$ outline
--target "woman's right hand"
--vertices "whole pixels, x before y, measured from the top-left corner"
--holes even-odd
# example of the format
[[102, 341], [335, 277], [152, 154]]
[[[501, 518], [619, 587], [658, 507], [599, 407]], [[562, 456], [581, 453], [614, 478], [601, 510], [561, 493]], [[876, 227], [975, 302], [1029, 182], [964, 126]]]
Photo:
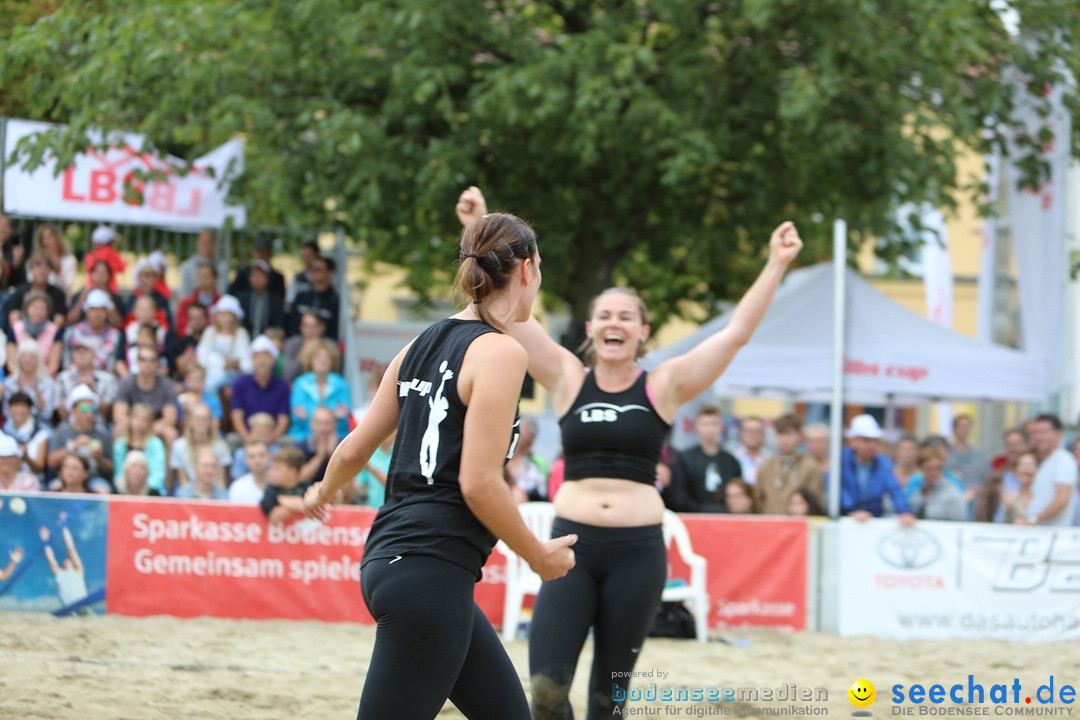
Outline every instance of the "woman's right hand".
[[564, 576], [576, 565], [575, 553], [570, 546], [576, 543], [579, 538], [575, 533], [547, 540], [542, 546], [542, 553], [539, 561], [531, 566], [532, 570], [538, 574], [543, 581], [553, 580]]
[[308, 488], [303, 497], [302, 502], [303, 510], [305, 517], [325, 522], [329, 521], [329, 507], [331, 503], [320, 496], [320, 489], [322, 482], [314, 484]]

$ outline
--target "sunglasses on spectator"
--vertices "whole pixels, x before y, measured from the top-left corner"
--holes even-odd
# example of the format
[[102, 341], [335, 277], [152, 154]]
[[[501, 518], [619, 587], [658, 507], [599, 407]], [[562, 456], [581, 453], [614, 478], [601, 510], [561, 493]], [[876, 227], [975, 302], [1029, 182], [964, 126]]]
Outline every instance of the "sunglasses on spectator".
[[94, 412], [96, 409], [96, 405], [92, 403], [88, 402], [81, 402], [76, 405], [77, 409], [83, 412]]

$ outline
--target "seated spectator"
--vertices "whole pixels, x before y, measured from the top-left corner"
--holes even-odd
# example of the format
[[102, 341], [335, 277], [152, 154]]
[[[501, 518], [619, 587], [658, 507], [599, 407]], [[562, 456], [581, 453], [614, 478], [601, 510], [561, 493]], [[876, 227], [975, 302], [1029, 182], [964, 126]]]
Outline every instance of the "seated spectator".
[[149, 486], [149, 480], [150, 470], [146, 455], [141, 450], [131, 450], [124, 457], [121, 471], [117, 476], [114, 482], [118, 494], [134, 496], [159, 496], [163, 494]]
[[227, 485], [225, 471], [230, 461], [231, 453], [227, 444], [219, 434], [217, 424], [209, 408], [203, 403], [192, 407], [187, 416], [182, 436], [177, 439], [170, 449], [170, 461], [169, 466], [174, 475], [172, 485], [173, 489], [184, 486], [190, 483], [195, 474], [195, 460], [198, 452], [205, 448], [212, 449], [217, 456], [220, 468], [219, 486], [224, 489]]
[[385, 503], [385, 488], [389, 468], [392, 457], [392, 450], [396, 436], [396, 431], [386, 438], [369, 459], [365, 469], [357, 476], [355, 485], [363, 488], [363, 496], [368, 507], [379, 508]]
[[120, 381], [113, 409], [114, 431], [119, 435], [127, 435], [128, 410], [137, 403], [147, 404], [154, 412], [153, 433], [162, 439], [168, 448], [178, 437], [178, 417], [174, 384], [159, 373], [159, 357], [154, 347], [140, 347], [137, 359], [138, 366], [132, 374]]
[[200, 260], [197, 270], [197, 283], [195, 289], [180, 300], [177, 310], [177, 335], [184, 336], [188, 334], [188, 325], [187, 310], [193, 304], [198, 304], [205, 308], [211, 307], [220, 299], [219, 282], [218, 272], [213, 262]]
[[967, 519], [967, 503], [962, 490], [944, 479], [945, 460], [943, 452], [936, 448], [925, 448], [920, 450], [918, 459], [920, 474], [913, 479], [912, 486], [917, 477], [920, 481], [911, 498], [911, 509], [919, 519], [963, 521]]
[[199, 499], [228, 500], [228, 494], [224, 487], [219, 482], [223, 472], [217, 453], [212, 448], [203, 448], [198, 451], [195, 458], [194, 480], [176, 488], [175, 497], [185, 499]]
[[[273, 237], [262, 235], [255, 238], [252, 243], [252, 257], [254, 262], [262, 261], [272, 265], [272, 255]], [[239, 269], [228, 287], [228, 294], [237, 296], [251, 287], [250, 278], [251, 264]], [[286, 292], [284, 277], [281, 273], [271, 267], [268, 287], [271, 292], [284, 296]]]
[[64, 453], [59, 465], [58, 476], [48, 483], [47, 490], [55, 492], [74, 493], [112, 494], [112, 486], [102, 478], [94, 474], [91, 460], [85, 456], [74, 451]]
[[32, 293], [40, 293], [48, 299], [48, 311], [44, 316], [58, 328], [63, 328], [66, 323], [67, 299], [64, 291], [48, 282], [51, 269], [48, 258], [42, 255], [35, 255], [30, 258], [30, 281], [15, 288], [9, 296], [7, 302], [8, 315], [6, 319], [6, 327], [12, 327], [15, 322], [25, 317], [26, 297]]
[[1019, 455], [1011, 469], [1018, 481], [1017, 488], [1002, 493], [1002, 502], [1004, 522], [1015, 523], [1020, 520], [1022, 524], [1031, 524], [1026, 522], [1030, 514], [1030, 508], [1033, 495], [1033, 487], [1038, 468], [1038, 463], [1034, 454], [1030, 452], [1024, 452]]
[[303, 515], [303, 495], [311, 484], [302, 479], [301, 470], [305, 463], [303, 451], [294, 447], [283, 447], [272, 457], [269, 475], [269, 483], [266, 487], [260, 506], [270, 523], [282, 523], [294, 517]]
[[[128, 323], [124, 329], [125, 344], [130, 348], [138, 344], [141, 333], [145, 332], [145, 328], [150, 328], [151, 334], [149, 338], [155, 346], [160, 356], [164, 353], [168, 340], [168, 334], [165, 327], [159, 325], [157, 311], [151, 299], [144, 296], [136, 299], [132, 307], [132, 322]], [[135, 366], [129, 356], [127, 359], [129, 368]]]
[[94, 350], [94, 367], [102, 370], [111, 371], [121, 376], [128, 374], [124, 360], [124, 340], [122, 332], [106, 322], [109, 311], [114, 307], [108, 293], [96, 288], [88, 293], [83, 303], [86, 319], [76, 323], [70, 328], [65, 342], [68, 354], [66, 364], [70, 364], [77, 343], [85, 343]]
[[741, 478], [735, 478], [724, 485], [725, 504], [728, 512], [732, 514], [753, 514], [758, 513], [754, 496], [754, 487]]
[[251, 265], [249, 271], [249, 288], [238, 293], [237, 297], [244, 311], [243, 323], [250, 336], [254, 337], [263, 334], [268, 327], [284, 327], [286, 322], [285, 301], [284, 295], [272, 291], [269, 286], [271, 268], [268, 262], [256, 259]]
[[168, 339], [167, 358], [171, 376], [175, 379], [185, 378], [187, 367], [198, 362], [197, 353], [198, 344], [208, 324], [209, 311], [206, 306], [199, 303], [192, 303], [185, 309], [186, 327], [186, 335], [169, 334]]
[[0, 434], [0, 492], [14, 493], [33, 492], [40, 491], [42, 487], [39, 476], [22, 470], [20, 466], [22, 454], [18, 444], [15, 439], [7, 435]]
[[234, 502], [257, 505], [261, 503], [269, 480], [270, 453], [266, 443], [256, 439], [251, 439], [245, 443], [243, 450], [246, 461], [247, 472], [237, 477], [230, 485], [228, 489], [228, 499]]
[[[512, 457], [505, 463], [504, 467], [511, 480], [511, 486], [521, 491], [524, 501], [542, 501], [547, 499], [547, 468], [544, 460], [532, 451], [537, 433], [536, 421], [529, 417], [520, 417], [518, 442]], [[371, 482], [366, 483], [371, 487]]]
[[207, 370], [207, 389], [211, 392], [219, 392], [231, 386], [241, 374], [251, 372], [251, 342], [247, 331], [239, 325], [243, 312], [236, 298], [231, 295], [223, 295], [213, 307], [211, 317], [212, 326], [205, 330], [197, 348], [197, 361]]
[[216, 260], [215, 236], [213, 229], [204, 229], [197, 234], [195, 242], [196, 254], [183, 261], [180, 265], [180, 279], [179, 294], [181, 298], [186, 297], [196, 290], [198, 283], [197, 275], [199, 266], [207, 262], [215, 267], [215, 274], [218, 278], [216, 289], [220, 292], [224, 292], [227, 275], [229, 271], [229, 264], [226, 259]]
[[249, 473], [249, 468], [246, 462], [246, 444], [253, 441], [261, 442], [267, 446], [269, 454], [272, 455], [277, 452], [278, 446], [273, 440], [273, 434], [277, 424], [275, 420], [270, 414], [263, 412], [252, 414], [248, 419], [248, 438], [244, 441], [245, 446], [238, 449], [234, 456], [230, 471], [230, 477], [237, 478]]
[[77, 386], [85, 385], [97, 395], [102, 419], [111, 421], [112, 416], [111, 411], [117, 388], [117, 379], [112, 373], [95, 367], [95, 342], [91, 339], [84, 336], [74, 339], [71, 354], [71, 362], [57, 377], [57, 397], [55, 401], [61, 420], [66, 420], [68, 415], [66, 400]]
[[65, 297], [73, 291], [78, 265], [76, 257], [72, 254], [61, 229], [59, 225], [50, 222], [40, 225], [35, 236], [31, 261], [35, 255], [43, 256], [50, 267], [50, 271], [47, 282], [56, 287], [63, 293]]
[[53, 378], [61, 368], [63, 348], [61, 328], [49, 318], [50, 314], [51, 302], [47, 295], [35, 291], [26, 295], [22, 305], [24, 311], [13, 323], [7, 333], [8, 348], [7, 353], [7, 368], [9, 373], [14, 372], [16, 367], [15, 356], [19, 344], [29, 342], [37, 344], [40, 355], [43, 359], [45, 371]]
[[127, 453], [137, 451], [143, 454], [148, 473], [146, 481], [148, 488], [160, 495], [166, 495], [167, 454], [165, 443], [154, 432], [154, 410], [149, 404], [139, 402], [131, 405], [125, 425], [127, 431], [121, 431], [118, 426], [113, 447], [113, 460], [118, 469], [113, 481], [117, 489], [124, 471], [123, 467]]
[[101, 225], [94, 229], [91, 237], [93, 246], [92, 250], [87, 254], [84, 260], [87, 272], [92, 273], [94, 268], [100, 261], [109, 267], [111, 277], [110, 281], [109, 290], [115, 294], [118, 290], [115, 280], [116, 275], [123, 272], [127, 266], [126, 262], [112, 244], [118, 239], [116, 232], [111, 228], [105, 225]]
[[282, 327], [272, 326], [265, 329], [264, 334], [274, 345], [278, 349], [279, 354], [274, 366], [274, 375], [277, 377], [283, 377], [284, 358], [281, 353], [283, 352], [286, 339], [285, 331]]
[[872, 416], [864, 414], [853, 418], [848, 433], [850, 446], [844, 448], [841, 457], [840, 477], [841, 481], [841, 513], [862, 521], [883, 514], [883, 496], [888, 494], [891, 498], [901, 524], [907, 526], [913, 524], [915, 520], [906, 497], [893, 473], [891, 460], [877, 449], [882, 433], [880, 427]]
[[124, 302], [117, 292], [110, 288], [114, 285], [112, 272], [104, 261], [94, 265], [89, 274], [87, 283], [82, 290], [72, 296], [67, 305], [68, 309], [66, 321], [66, 325], [70, 326], [85, 319], [85, 301], [93, 289], [100, 289], [110, 300], [111, 304], [108, 309], [106, 320], [108, 324], [118, 329], [122, 328], [123, 322], [121, 311], [124, 306]]
[[140, 348], [146, 348], [159, 355], [158, 372], [164, 377], [168, 376], [168, 364], [161, 354], [157, 340], [157, 329], [152, 325], [128, 326], [137, 329], [132, 343], [127, 343], [126, 348], [125, 363], [132, 372], [136, 372], [138, 368], [138, 355]]
[[21, 472], [33, 474], [37, 479], [43, 477], [47, 467], [46, 463], [48, 446], [48, 441], [52, 433], [51, 427], [32, 414], [33, 401], [29, 395], [21, 391], [6, 396], [8, 412], [3, 428], [3, 433], [16, 441], [19, 449], [19, 454], [22, 460]]
[[3, 410], [6, 417], [9, 413], [8, 401], [15, 393], [22, 392], [29, 396], [33, 404], [32, 412], [39, 420], [50, 424], [55, 411], [56, 383], [46, 370], [38, 344], [32, 340], [27, 340], [20, 344], [14, 358], [14, 366], [12, 374], [5, 378], [3, 383], [4, 397]]
[[311, 282], [309, 269], [316, 258], [321, 255], [318, 243], [315, 239], [307, 239], [300, 244], [299, 255], [303, 266], [302, 270], [294, 275], [286, 296], [286, 303], [291, 307], [295, 302], [296, 296], [300, 293], [311, 289]]
[[[326, 333], [326, 325], [324, 319], [317, 313], [313, 311], [302, 313], [300, 320], [299, 327], [300, 334], [287, 338], [283, 351], [285, 356], [282, 374], [283, 379], [291, 383], [305, 370], [300, 358], [308, 347], [323, 339]], [[335, 366], [334, 371], [341, 370]]]
[[124, 328], [135, 322], [134, 305], [141, 298], [149, 298], [155, 304], [154, 325], [167, 331], [174, 326], [168, 299], [156, 287], [159, 280], [158, 272], [150, 260], [145, 258], [137, 263], [135, 268], [136, 280], [136, 286], [133, 290], [125, 307]]
[[726, 508], [723, 489], [728, 482], [741, 476], [741, 466], [734, 456], [722, 449], [721, 440], [724, 425], [717, 406], [704, 404], [698, 408], [695, 426], [699, 440], [697, 446], [675, 453], [673, 461], [671, 482], [665, 493], [665, 503], [669, 509], [678, 512], [724, 512]]
[[182, 420], [194, 405], [205, 404], [210, 408], [215, 419], [220, 421], [223, 415], [219, 395], [207, 392], [205, 385], [206, 373], [204, 368], [193, 361], [186, 369], [183, 384], [177, 398]]
[[295, 379], [290, 396], [291, 415], [290, 436], [297, 440], [307, 437], [310, 431], [310, 418], [315, 409], [321, 407], [329, 408], [333, 414], [339, 439], [348, 434], [349, 412], [351, 394], [347, 383], [343, 377], [331, 369], [338, 364], [338, 353], [335, 344], [327, 340], [321, 340], [308, 346], [302, 359], [306, 372]]
[[333, 414], [328, 408], [320, 407], [313, 411], [310, 426], [310, 435], [302, 440], [297, 446], [304, 454], [306, 459], [301, 471], [301, 480], [308, 484], [318, 482], [322, 480], [331, 456], [340, 440], [336, 430], [336, 420]]
[[786, 514], [790, 516], [800, 516], [825, 517], [827, 513], [820, 501], [811, 490], [806, 487], [798, 487], [793, 490], [790, 495], [788, 501]]
[[273, 376], [273, 370], [278, 354], [278, 348], [266, 336], [260, 336], [252, 343], [250, 361], [252, 369], [250, 374], [241, 375], [233, 384], [230, 411], [233, 430], [244, 442], [251, 436], [249, 420], [256, 413], [268, 413], [275, 421], [275, 426], [268, 438], [262, 438], [270, 444], [276, 443], [289, 428], [289, 386], [283, 379]]
[[340, 297], [331, 285], [336, 264], [328, 257], [320, 256], [313, 261], [308, 271], [311, 282], [311, 289], [298, 293], [293, 304], [288, 330], [290, 334], [298, 334], [300, 319], [305, 312], [314, 312], [324, 319], [326, 326], [326, 336], [335, 341], [339, 340], [339, 323]]
[[115, 468], [112, 458], [112, 442], [109, 432], [96, 422], [98, 397], [87, 385], [79, 385], [73, 389], [66, 402], [69, 415], [67, 421], [59, 426], [49, 440], [47, 463], [50, 470], [58, 471], [68, 454], [79, 456], [87, 461], [90, 478], [112, 478]]
[[172, 292], [165, 280], [165, 275], [168, 264], [164, 253], [159, 250], [153, 250], [147, 257], [147, 261], [154, 270], [157, 276], [157, 279], [154, 286], [154, 290], [161, 294], [167, 301], [171, 301], [172, 297]]
[[795, 415], [787, 414], [776, 419], [773, 425], [776, 434], [777, 454], [765, 459], [758, 469], [758, 479], [754, 486], [757, 513], [776, 515], [786, 514], [791, 494], [798, 488], [806, 488], [817, 498], [823, 497], [824, 488], [821, 472], [817, 462], [811, 457], [797, 451], [802, 441], [801, 422]]

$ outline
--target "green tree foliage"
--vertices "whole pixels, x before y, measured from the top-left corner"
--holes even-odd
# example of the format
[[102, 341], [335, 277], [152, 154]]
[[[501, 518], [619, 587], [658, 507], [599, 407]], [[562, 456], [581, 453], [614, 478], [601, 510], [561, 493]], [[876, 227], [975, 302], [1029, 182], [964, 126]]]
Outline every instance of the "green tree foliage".
[[[1080, 7], [1057, 0], [1015, 0], [1026, 42], [1010, 38], [990, 0], [439, 0], [158, 0], [106, 0], [71, 4], [12, 30], [0, 55], [0, 87], [13, 89], [8, 104], [30, 118], [66, 123], [71, 132], [47, 138], [22, 156], [33, 163], [45, 145], [64, 159], [83, 146], [86, 129], [97, 126], [140, 131], [163, 150], [189, 159], [239, 134], [247, 139], [247, 173], [234, 189], [255, 223], [345, 224], [373, 258], [402, 264], [417, 289], [439, 287], [457, 254], [456, 195], [469, 183], [483, 187], [493, 208], [517, 212], [536, 224], [545, 260], [545, 289], [581, 318], [592, 295], [617, 281], [638, 287], [661, 321], [687, 301], [710, 302], [739, 295], [759, 268], [771, 228], [787, 217], [799, 223], [811, 261], [827, 253], [831, 217], [843, 215], [857, 236], [888, 236], [893, 209], [903, 203], [948, 205], [977, 179], [957, 178], [956, 161], [962, 145], [982, 152], [1000, 144], [1007, 128], [988, 127], [987, 118], [1008, 118], [1013, 96], [1005, 74], [1017, 67], [1036, 90], [1079, 68]], [[911, 249], [899, 240], [880, 245], [887, 259]], [[1032, 181], [1046, 170], [1031, 162]]]

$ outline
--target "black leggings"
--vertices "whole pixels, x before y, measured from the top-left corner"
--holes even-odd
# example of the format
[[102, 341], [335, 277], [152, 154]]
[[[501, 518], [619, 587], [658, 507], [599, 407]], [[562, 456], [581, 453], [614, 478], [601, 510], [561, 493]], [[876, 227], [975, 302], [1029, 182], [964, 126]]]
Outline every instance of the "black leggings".
[[388, 559], [373, 560], [363, 567], [361, 577], [363, 596], [368, 608], [378, 623], [372, 657], [360, 701], [357, 720], [432, 720], [439, 712], [447, 698], [470, 720], [529, 720], [529, 709], [520, 679], [489, 621], [473, 601], [475, 577], [468, 569], [433, 557], [409, 555], [392, 562]]
[[632, 670], [647, 634], [656, 616], [667, 575], [666, 551], [661, 526], [619, 527], [595, 527], [556, 517], [552, 537], [575, 533], [580, 537], [574, 547], [577, 564], [565, 577], [544, 583], [536, 600], [529, 635], [529, 658], [534, 720], [573, 720], [569, 692], [577, 662], [591, 626], [594, 634], [594, 655], [589, 685], [587, 720], [611, 717], [615, 707], [623, 708], [625, 701], [612, 701], [613, 677], [625, 691], [627, 674]]

